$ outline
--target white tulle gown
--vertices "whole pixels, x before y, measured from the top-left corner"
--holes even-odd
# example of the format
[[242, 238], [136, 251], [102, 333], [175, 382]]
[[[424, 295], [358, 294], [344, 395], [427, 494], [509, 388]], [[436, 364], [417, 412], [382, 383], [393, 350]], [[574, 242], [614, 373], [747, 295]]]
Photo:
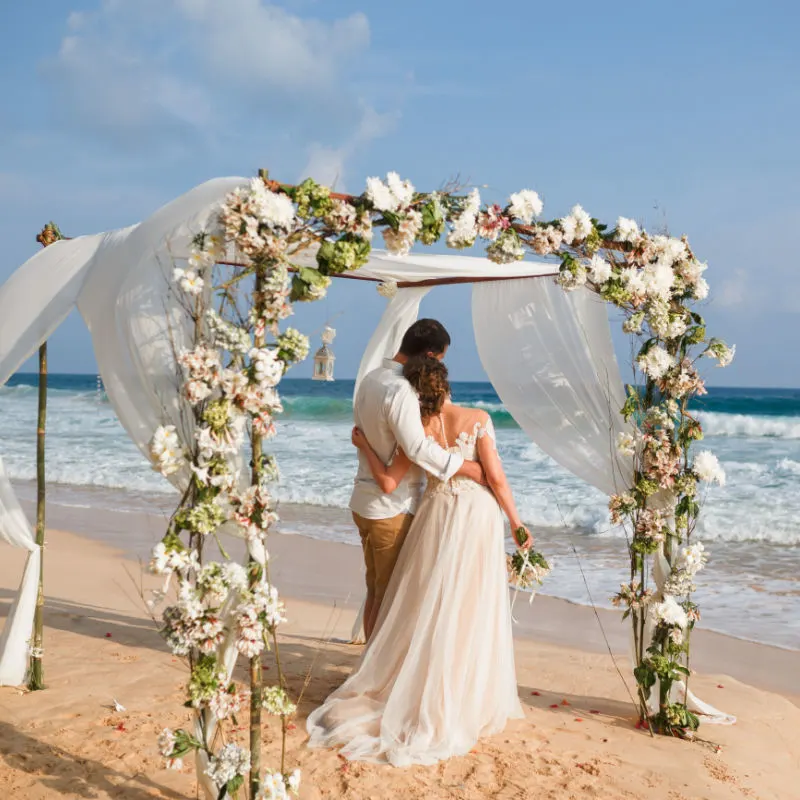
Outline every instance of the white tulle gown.
[[[372, 636], [355, 673], [309, 716], [307, 725], [312, 747], [342, 746], [341, 754], [351, 760], [388, 762], [396, 766], [433, 763], [469, 752], [479, 738], [502, 731], [508, 719], [523, 717], [516, 683], [502, 513], [491, 491], [469, 480], [457, 477], [445, 484], [429, 477], [427, 489], [400, 555]], [[456, 447], [467, 459], [476, 460], [477, 438], [495, 433], [490, 422], [458, 435]]]

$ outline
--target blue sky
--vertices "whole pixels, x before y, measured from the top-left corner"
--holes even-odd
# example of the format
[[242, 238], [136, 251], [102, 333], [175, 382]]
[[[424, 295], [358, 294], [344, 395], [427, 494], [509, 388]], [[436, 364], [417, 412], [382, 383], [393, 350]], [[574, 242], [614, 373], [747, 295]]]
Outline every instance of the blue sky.
[[[311, 175], [358, 193], [366, 177], [395, 169], [422, 189], [433, 189], [456, 174], [488, 187], [483, 196], [500, 200], [518, 188], [534, 188], [544, 197], [546, 216], [562, 215], [577, 201], [602, 220], [623, 215], [688, 236], [698, 256], [708, 261], [712, 294], [705, 310], [711, 332], [737, 344], [737, 362], [727, 370], [709, 370], [709, 383], [729, 385], [800, 386], [800, 277], [796, 243], [800, 222], [800, 49], [796, 44], [800, 7], [791, 2], [541, 3], [510, 0], [502, 4], [464, 2], [326, 3], [309, 0], [42, 0], [33, 4], [1, 4], [0, 102], [0, 281], [36, 251], [35, 234], [51, 218], [69, 235], [107, 230], [140, 220], [177, 195], [212, 176], [253, 174], [261, 166], [287, 182]], [[297, 322], [311, 332], [336, 315], [338, 375], [353, 376], [363, 347], [385, 302], [370, 288], [341, 281], [326, 301], [301, 311]], [[422, 312], [443, 319], [455, 337], [450, 367], [457, 379], [482, 379], [472, 340], [467, 288], [433, 292]], [[93, 372], [92, 345], [79, 320], [72, 317], [51, 341], [52, 370]]]

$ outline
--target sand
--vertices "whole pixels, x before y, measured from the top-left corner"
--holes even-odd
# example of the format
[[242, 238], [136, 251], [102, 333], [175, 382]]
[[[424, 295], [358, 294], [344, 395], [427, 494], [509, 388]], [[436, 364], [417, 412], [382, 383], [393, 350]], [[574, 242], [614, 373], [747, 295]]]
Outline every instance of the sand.
[[[703, 726], [700, 733], [707, 743], [654, 738], [634, 727], [634, 710], [591, 609], [539, 596], [531, 606], [519, 598], [516, 652], [519, 689], [526, 715], [500, 735], [481, 741], [471, 754], [433, 767], [402, 768], [344, 763], [334, 751], [307, 751], [304, 718], [351, 670], [361, 650], [345, 643], [360, 596], [360, 566], [357, 548], [277, 534], [271, 548], [277, 582], [288, 602], [290, 621], [282, 630], [282, 651], [292, 691], [302, 694], [298, 718], [289, 738], [288, 763], [303, 770], [302, 798], [581, 798], [650, 798], [667, 800], [800, 798], [800, 708], [792, 693], [800, 673], [800, 654], [711, 634], [697, 635], [693, 689], [703, 698], [740, 718], [735, 727]], [[155, 531], [140, 532], [124, 542], [127, 554], [95, 539], [50, 530], [46, 555], [45, 692], [28, 693], [11, 687], [0, 688], [0, 798], [50, 799], [55, 798], [190, 798], [196, 791], [191, 764], [179, 772], [164, 770], [154, 742], [160, 728], [184, 725], [189, 717], [182, 705], [186, 668], [164, 648], [139, 594], [155, 584], [135, 560]], [[0, 552], [0, 615], [4, 620], [21, 574], [22, 554], [4, 546]], [[604, 630], [630, 687], [625, 656], [625, 629], [612, 612], [600, 612]], [[275, 764], [279, 746], [275, 724], [266, 729], [264, 762]], [[123, 713], [110, 709], [114, 698], [127, 708]]]

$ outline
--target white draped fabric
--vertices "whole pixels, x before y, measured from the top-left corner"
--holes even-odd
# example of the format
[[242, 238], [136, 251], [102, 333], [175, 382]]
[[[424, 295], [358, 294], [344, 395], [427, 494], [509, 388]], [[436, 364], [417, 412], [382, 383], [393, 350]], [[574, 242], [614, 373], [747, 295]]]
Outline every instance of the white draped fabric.
[[609, 495], [631, 486], [633, 465], [619, 456], [616, 445], [617, 433], [627, 428], [619, 412], [626, 398], [612, 344], [605, 301], [585, 288], [567, 293], [551, 280], [514, 280], [473, 286], [473, 325], [480, 360], [501, 401], [533, 442], [565, 468]]
[[[193, 235], [202, 230], [228, 192], [247, 181], [243, 178], [220, 178], [201, 185], [156, 212], [146, 221], [125, 229], [56, 243], [33, 256], [0, 289], [0, 386], [77, 305], [91, 333], [99, 369], [111, 403], [128, 435], [146, 456], [154, 429], [161, 424], [175, 424], [184, 439], [189, 439], [174, 370], [173, 347], [185, 343], [184, 317], [167, 288], [174, 261], [187, 256]], [[630, 467], [617, 457], [613, 442], [622, 423], [617, 411], [624, 400], [604, 304], [585, 290], [567, 294], [547, 279], [530, 279], [554, 273], [553, 262], [529, 261], [506, 265], [460, 255], [412, 255], [401, 259], [377, 251], [357, 275], [382, 281], [415, 282], [446, 278], [505, 278], [513, 280], [475, 284], [473, 292], [473, 320], [481, 361], [505, 405], [534, 442], [572, 472], [609, 494], [626, 483]], [[17, 602], [0, 639], [0, 684], [23, 682], [41, 556], [5, 473], [0, 466], [0, 538], [30, 552]], [[364, 354], [358, 379], [385, 356], [395, 353], [403, 333], [415, 318], [428, 287], [402, 288], [390, 303]], [[187, 474], [171, 476], [178, 489], [186, 485]]]

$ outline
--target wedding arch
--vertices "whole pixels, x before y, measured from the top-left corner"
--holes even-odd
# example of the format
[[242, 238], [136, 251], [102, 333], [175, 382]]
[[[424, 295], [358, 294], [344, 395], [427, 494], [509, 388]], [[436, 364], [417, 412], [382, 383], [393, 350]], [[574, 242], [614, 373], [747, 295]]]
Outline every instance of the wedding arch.
[[[281, 408], [277, 388], [285, 371], [308, 354], [308, 339], [284, 324], [293, 304], [322, 298], [332, 278], [374, 281], [390, 302], [364, 353], [357, 380], [396, 347], [432, 286], [471, 282], [474, 331], [481, 361], [502, 402], [532, 441], [574, 474], [608, 494], [612, 522], [626, 527], [632, 577], [614, 598], [632, 621], [632, 648], [641, 722], [658, 732], [690, 736], [700, 720], [729, 723], [733, 719], [700, 702], [688, 688], [689, 635], [700, 614], [691, 599], [694, 578], [707, 556], [692, 536], [700, 509], [697, 482], [725, 480], [710, 452], [689, 453], [703, 431], [688, 409], [689, 398], [705, 391], [694, 362], [703, 355], [729, 364], [734, 350], [706, 334], [705, 323], [692, 306], [709, 292], [701, 264], [685, 239], [649, 234], [624, 217], [611, 230], [576, 205], [567, 216], [543, 222], [541, 199], [530, 189], [512, 194], [506, 206], [482, 204], [477, 190], [421, 193], [394, 173], [369, 180], [362, 196], [339, 195], [309, 179], [298, 186], [278, 184], [263, 173], [257, 179], [225, 178], [205, 182], [132, 227], [69, 240], [50, 241], [0, 288], [0, 386], [42, 344], [76, 305], [91, 332], [97, 363], [110, 402], [130, 438], [179, 491], [182, 499], [152, 560], [153, 571], [178, 581], [178, 599], [164, 610], [163, 636], [189, 667], [188, 696], [197, 713], [193, 730], [163, 731], [158, 745], [170, 763], [194, 751], [200, 783], [207, 797], [233, 795], [248, 777], [251, 797], [296, 791], [300, 776], [284, 764], [263, 773], [260, 762], [260, 711], [278, 715], [284, 732], [295, 708], [283, 682], [276, 632], [285, 610], [269, 575], [266, 535], [278, 516], [269, 483], [278, 476], [274, 460], [264, 450]], [[0, 537], [30, 552], [18, 596], [0, 639], [0, 683], [21, 684], [27, 668], [42, 553], [0, 463]], [[239, 654], [249, 660], [250, 747], [219, 743], [218, 729], [247, 699], [231, 677]], [[634, 364], [642, 385], [624, 387], [609, 334], [608, 303], [623, 311], [625, 331], [640, 340]], [[208, 559], [209, 543], [220, 534], [238, 535], [247, 542], [247, 564]], [[431, 244], [443, 238], [456, 250], [487, 242], [487, 258], [411, 253], [414, 243]], [[270, 641], [275, 649], [278, 683], [264, 687], [259, 658]], [[382, 231], [386, 252], [372, 250], [373, 231]]]

